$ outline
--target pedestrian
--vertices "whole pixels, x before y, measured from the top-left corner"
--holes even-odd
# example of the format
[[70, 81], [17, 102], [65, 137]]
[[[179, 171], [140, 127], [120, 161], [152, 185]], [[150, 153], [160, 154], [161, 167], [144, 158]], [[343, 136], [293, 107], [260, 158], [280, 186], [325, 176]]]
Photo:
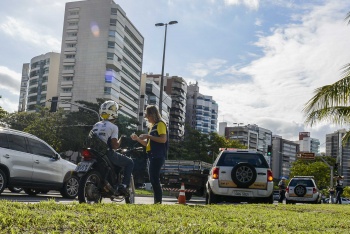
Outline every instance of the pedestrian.
[[167, 127], [165, 123], [162, 119], [158, 110], [156, 106], [152, 105], [146, 106], [145, 117], [149, 130], [148, 134], [142, 134], [138, 136], [132, 133], [131, 138], [146, 147], [146, 150], [148, 158], [148, 165], [149, 179], [151, 183], [154, 194], [154, 204], [162, 204], [162, 189], [160, 181], [160, 174], [161, 168], [164, 164], [167, 153], [168, 147], [168, 132]]
[[334, 204], [334, 202], [335, 192], [334, 187], [330, 187], [332, 188], [329, 188], [329, 192], [330, 198], [329, 203]]
[[285, 183], [286, 178], [284, 177], [283, 176], [278, 184], [279, 190], [279, 201], [277, 202], [282, 203], [283, 203], [284, 199], [285, 199], [286, 187], [286, 181]]
[[[118, 153], [114, 151], [120, 147], [121, 141], [121, 137], [118, 141], [118, 126], [114, 124], [118, 114], [119, 105], [114, 101], [110, 100], [103, 103], [100, 107], [99, 112], [100, 116], [103, 120], [96, 123], [92, 128], [91, 133], [93, 133], [101, 140], [107, 145], [108, 150], [106, 152], [108, 158], [114, 166], [124, 167], [123, 179], [121, 184], [117, 188], [118, 191], [124, 195], [128, 195], [128, 189], [130, 184], [132, 171], [133, 171], [134, 164], [132, 159], [128, 157]], [[106, 149], [106, 145], [102, 145], [98, 148], [102, 149]]]
[[341, 196], [343, 192], [343, 178], [345, 177], [338, 175], [340, 176], [336, 177], [336, 202], [334, 203], [339, 204], [337, 203], [342, 204]]

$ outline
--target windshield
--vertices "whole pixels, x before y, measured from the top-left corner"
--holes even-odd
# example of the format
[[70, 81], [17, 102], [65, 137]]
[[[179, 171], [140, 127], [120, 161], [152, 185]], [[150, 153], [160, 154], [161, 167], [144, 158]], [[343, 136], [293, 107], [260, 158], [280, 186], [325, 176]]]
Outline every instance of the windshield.
[[263, 168], [269, 168], [269, 167], [264, 156], [260, 154], [250, 153], [223, 153], [220, 158], [217, 164], [217, 166], [234, 166], [239, 163], [243, 162], [244, 163], [248, 163], [254, 166], [254, 167]]

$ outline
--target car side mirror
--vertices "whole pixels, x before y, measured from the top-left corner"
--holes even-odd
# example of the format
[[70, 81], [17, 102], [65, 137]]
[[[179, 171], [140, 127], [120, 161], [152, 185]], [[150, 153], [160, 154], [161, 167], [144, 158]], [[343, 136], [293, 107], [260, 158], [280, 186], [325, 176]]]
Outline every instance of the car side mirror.
[[58, 160], [60, 158], [59, 154], [54, 154], [52, 158], [55, 160]]

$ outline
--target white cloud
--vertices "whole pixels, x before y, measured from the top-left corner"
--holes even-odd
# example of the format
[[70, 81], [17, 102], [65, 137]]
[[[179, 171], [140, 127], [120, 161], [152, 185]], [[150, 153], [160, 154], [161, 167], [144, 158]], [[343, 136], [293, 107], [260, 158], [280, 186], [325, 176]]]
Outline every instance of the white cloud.
[[13, 94], [18, 94], [19, 92], [20, 86], [21, 74], [18, 73], [7, 68], [8, 67], [0, 66], [0, 76], [1, 80], [0, 85], [0, 90], [3, 89], [4, 89], [12, 93]]
[[60, 51], [60, 46], [61, 42], [57, 38], [50, 35], [46, 35], [44, 30], [39, 31], [32, 25], [21, 20], [9, 16], [6, 17], [6, 21], [0, 24], [0, 30], [6, 34], [10, 36], [15, 40], [21, 40], [32, 44], [39, 47], [46, 47], [48, 51]]
[[257, 0], [224, 0], [225, 5], [244, 5], [251, 9], [256, 10], [259, 8], [259, 2], [261, 1]]

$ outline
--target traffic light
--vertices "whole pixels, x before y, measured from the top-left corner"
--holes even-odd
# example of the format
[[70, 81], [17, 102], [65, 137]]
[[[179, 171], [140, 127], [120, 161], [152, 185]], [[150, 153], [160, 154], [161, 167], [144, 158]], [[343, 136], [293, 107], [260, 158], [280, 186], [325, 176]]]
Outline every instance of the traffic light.
[[272, 145], [268, 145], [267, 148], [267, 156], [271, 156], [272, 154]]

